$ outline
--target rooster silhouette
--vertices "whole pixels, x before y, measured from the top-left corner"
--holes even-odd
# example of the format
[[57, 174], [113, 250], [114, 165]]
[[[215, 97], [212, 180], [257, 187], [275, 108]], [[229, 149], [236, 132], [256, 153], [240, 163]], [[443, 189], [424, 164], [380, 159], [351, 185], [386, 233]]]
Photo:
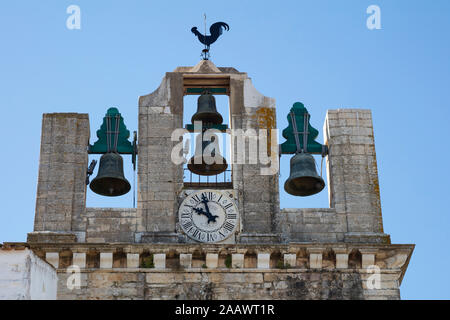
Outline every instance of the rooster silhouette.
[[227, 31], [229, 30], [229, 26], [227, 23], [221, 22], [217, 22], [213, 24], [212, 24], [210, 28], [210, 35], [207, 36], [200, 33], [197, 29], [197, 27], [192, 27], [191, 32], [195, 34], [198, 38], [201, 43], [207, 46], [208, 51], [209, 49], [211, 44], [215, 42], [223, 32], [223, 28]]

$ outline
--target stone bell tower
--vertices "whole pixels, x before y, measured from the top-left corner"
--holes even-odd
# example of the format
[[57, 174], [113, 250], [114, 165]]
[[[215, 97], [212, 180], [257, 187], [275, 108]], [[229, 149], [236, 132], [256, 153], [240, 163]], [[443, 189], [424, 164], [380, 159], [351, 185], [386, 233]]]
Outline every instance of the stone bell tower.
[[[247, 74], [230, 67], [217, 67], [208, 59], [192, 67], [179, 67], [165, 74], [160, 86], [152, 93], [139, 98], [139, 119], [137, 139], [137, 208], [86, 208], [86, 173], [90, 148], [90, 130], [88, 114], [65, 113], [43, 114], [41, 150], [34, 231], [28, 234], [27, 246], [37, 255], [52, 264], [58, 271], [58, 299], [382, 299], [400, 299], [399, 288], [415, 245], [392, 244], [383, 229], [372, 119], [370, 110], [354, 109], [328, 110], [325, 119], [324, 130], [327, 170], [329, 208], [280, 208], [279, 195], [279, 147], [274, 99], [264, 96], [256, 90]], [[175, 130], [192, 131], [193, 126], [183, 123], [185, 95], [199, 95], [206, 90], [214, 95], [229, 96], [229, 123], [214, 126], [231, 137], [230, 181], [186, 181], [183, 163], [172, 162], [174, 151], [181, 141]], [[79, 287], [68, 286], [67, 281], [74, 267], [79, 271], [80, 283]], [[258, 161], [251, 160], [256, 153]]]

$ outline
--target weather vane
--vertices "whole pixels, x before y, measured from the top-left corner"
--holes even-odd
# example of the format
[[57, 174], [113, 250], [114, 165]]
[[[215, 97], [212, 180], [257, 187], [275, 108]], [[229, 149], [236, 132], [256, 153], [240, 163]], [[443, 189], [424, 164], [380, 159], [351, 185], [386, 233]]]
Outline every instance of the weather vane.
[[210, 56], [209, 52], [210, 48], [210, 45], [216, 41], [223, 32], [223, 28], [227, 31], [229, 30], [229, 26], [227, 23], [221, 22], [217, 22], [211, 25], [210, 30], [210, 35], [206, 35], [206, 15], [204, 15], [205, 26], [205, 30], [204, 34], [201, 34], [197, 29], [197, 27], [192, 27], [191, 32], [195, 34], [198, 38], [201, 43], [205, 45], [205, 47], [202, 51], [202, 56], [204, 60], [208, 60]]

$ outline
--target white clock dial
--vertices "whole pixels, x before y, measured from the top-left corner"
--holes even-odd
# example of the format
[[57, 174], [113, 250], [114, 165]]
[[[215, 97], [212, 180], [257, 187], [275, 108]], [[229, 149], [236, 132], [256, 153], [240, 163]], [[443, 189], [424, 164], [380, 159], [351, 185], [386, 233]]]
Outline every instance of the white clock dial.
[[233, 198], [228, 193], [215, 190], [201, 190], [188, 195], [181, 204], [179, 210], [179, 222], [184, 233], [192, 239], [201, 242], [206, 242], [211, 243], [223, 241], [232, 235], [235, 231], [237, 227], [239, 219], [239, 213]]

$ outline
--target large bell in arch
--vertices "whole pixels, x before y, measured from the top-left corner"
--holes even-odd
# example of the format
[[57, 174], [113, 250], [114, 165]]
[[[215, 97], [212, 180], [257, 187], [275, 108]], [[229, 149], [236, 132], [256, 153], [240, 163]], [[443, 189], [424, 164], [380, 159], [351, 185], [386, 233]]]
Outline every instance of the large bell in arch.
[[123, 170], [123, 160], [121, 156], [117, 153], [113, 152], [109, 152], [102, 155], [100, 161], [97, 177], [90, 182], [90, 189], [94, 192], [101, 195], [106, 196], [120, 196], [126, 194], [131, 188], [131, 186], [127, 179], [125, 178]]
[[201, 121], [205, 124], [211, 124], [213, 125], [222, 124], [223, 120], [221, 115], [218, 111], [217, 113], [215, 97], [208, 92], [203, 94], [198, 98], [197, 105], [197, 112], [192, 116], [191, 120], [192, 124], [195, 121]]
[[307, 153], [297, 153], [290, 159], [290, 175], [284, 185], [285, 192], [295, 196], [309, 196], [320, 192], [324, 188], [325, 184], [324, 180], [317, 174], [315, 161], [312, 155]]
[[189, 161], [187, 166], [190, 171], [194, 173], [199, 175], [208, 176], [217, 175], [226, 171], [228, 165], [225, 159], [221, 156], [218, 141], [217, 135], [213, 134], [210, 140], [203, 141], [203, 134], [198, 134], [196, 141], [195, 154]]

